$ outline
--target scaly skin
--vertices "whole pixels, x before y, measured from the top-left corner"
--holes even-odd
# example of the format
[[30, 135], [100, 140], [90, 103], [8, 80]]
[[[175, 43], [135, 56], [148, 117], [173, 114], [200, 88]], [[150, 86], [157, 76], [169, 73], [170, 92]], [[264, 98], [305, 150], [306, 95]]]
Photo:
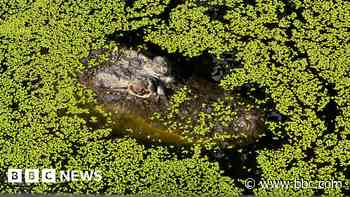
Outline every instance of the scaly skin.
[[[157, 56], [152, 59], [147, 57], [141, 53], [137, 51], [129, 49], [114, 49], [106, 61], [100, 63], [95, 70], [83, 73], [85, 80], [82, 81], [85, 86], [92, 87], [96, 92], [100, 89], [108, 89], [109, 92], [120, 93], [126, 92], [131, 95], [141, 98], [148, 98], [153, 96], [157, 97], [161, 96], [165, 96], [165, 89], [166, 85], [173, 81], [173, 77], [171, 76], [170, 67], [164, 57]], [[93, 53], [94, 54], [89, 57], [98, 60], [103, 53], [107, 53], [107, 50], [101, 50]], [[90, 81], [93, 83], [86, 83], [86, 81]]]

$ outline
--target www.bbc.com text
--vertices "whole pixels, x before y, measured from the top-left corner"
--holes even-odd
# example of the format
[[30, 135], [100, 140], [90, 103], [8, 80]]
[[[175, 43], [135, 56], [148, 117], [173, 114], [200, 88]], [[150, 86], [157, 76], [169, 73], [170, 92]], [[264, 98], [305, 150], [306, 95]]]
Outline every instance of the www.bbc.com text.
[[312, 180], [314, 181], [301, 179], [299, 180], [264, 180], [256, 181], [251, 178], [247, 178], [244, 183], [246, 188], [249, 189], [259, 188], [268, 189], [272, 189], [283, 188], [288, 189], [286, 188], [303, 189], [317, 189], [336, 188], [342, 188], [343, 186], [342, 182], [340, 181], [334, 180], [318, 181]]

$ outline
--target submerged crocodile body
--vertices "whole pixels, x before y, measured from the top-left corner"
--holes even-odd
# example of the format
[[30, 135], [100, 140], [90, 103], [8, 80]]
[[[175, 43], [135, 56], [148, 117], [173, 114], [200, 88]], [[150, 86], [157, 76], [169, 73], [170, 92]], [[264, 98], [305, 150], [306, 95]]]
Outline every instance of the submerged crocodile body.
[[[112, 112], [112, 117], [113, 121], [112, 126], [115, 130], [132, 130], [131, 135], [141, 138], [149, 138], [161, 140], [166, 142], [183, 143], [206, 143], [212, 140], [221, 143], [242, 144], [248, 142], [257, 137], [263, 125], [263, 119], [261, 113], [254, 109], [245, 108], [233, 99], [227, 100], [227, 96], [222, 90], [218, 89], [217, 85], [208, 81], [199, 79], [193, 79], [189, 80], [184, 84], [176, 81], [173, 76], [171, 67], [165, 58], [159, 56], [149, 57], [138, 51], [129, 49], [119, 49], [117, 50], [100, 50], [92, 52], [85, 62], [87, 65], [90, 60], [97, 62], [96, 68], [88, 69], [81, 74], [80, 81], [87, 87], [92, 88], [95, 92], [99, 102], [99, 106], [106, 112]], [[168, 115], [171, 113], [168, 109], [173, 109], [173, 105], [172, 92], [176, 92], [185, 86], [191, 90], [189, 98], [176, 109], [177, 114]], [[223, 112], [213, 110], [219, 101], [226, 100], [224, 104], [230, 107], [226, 109], [221, 109]], [[195, 125], [202, 124], [209, 128], [205, 133], [199, 129], [206, 129]], [[213, 121], [209, 124], [203, 123], [203, 116], [207, 117], [207, 121]], [[231, 110], [231, 114], [226, 114], [227, 109]], [[158, 118], [153, 118], [155, 113], [159, 115]], [[223, 140], [222, 135], [227, 137]], [[183, 124], [193, 124], [185, 126]]]

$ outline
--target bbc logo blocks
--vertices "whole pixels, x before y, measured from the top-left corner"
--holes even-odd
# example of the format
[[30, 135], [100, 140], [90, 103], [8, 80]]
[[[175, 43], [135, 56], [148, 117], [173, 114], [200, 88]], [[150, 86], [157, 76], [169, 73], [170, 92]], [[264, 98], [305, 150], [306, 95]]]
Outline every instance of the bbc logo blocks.
[[7, 173], [8, 181], [8, 182], [13, 183], [22, 183], [22, 169], [9, 169]]
[[55, 169], [42, 169], [40, 174], [39, 169], [24, 169], [26, 170], [20, 169], [9, 169], [7, 173], [8, 181], [10, 183], [37, 183], [41, 181], [47, 183], [55, 183], [56, 181], [56, 174]]

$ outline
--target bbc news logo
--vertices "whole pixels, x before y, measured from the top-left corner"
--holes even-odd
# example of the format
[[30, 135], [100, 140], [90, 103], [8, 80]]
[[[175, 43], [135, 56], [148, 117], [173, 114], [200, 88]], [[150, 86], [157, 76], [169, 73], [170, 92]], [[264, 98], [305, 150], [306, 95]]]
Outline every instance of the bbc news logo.
[[60, 171], [57, 175], [55, 169], [41, 169], [43, 170], [35, 169], [8, 169], [7, 176], [8, 182], [11, 183], [37, 183], [41, 182], [46, 183], [67, 182], [72, 181], [100, 181], [102, 180], [102, 176], [100, 171], [81, 171], [77, 170], [65, 171]]

